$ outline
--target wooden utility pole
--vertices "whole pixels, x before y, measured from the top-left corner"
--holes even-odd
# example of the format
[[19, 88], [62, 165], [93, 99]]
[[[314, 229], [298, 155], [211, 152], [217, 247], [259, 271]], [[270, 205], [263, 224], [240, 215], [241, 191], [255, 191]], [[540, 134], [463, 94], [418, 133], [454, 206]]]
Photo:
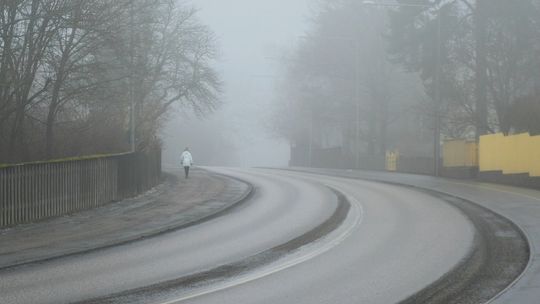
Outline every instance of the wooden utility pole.
[[476, 137], [487, 134], [488, 130], [487, 77], [486, 47], [487, 39], [486, 0], [477, 0], [474, 15], [474, 20], [475, 50], [475, 58], [476, 62], [475, 71], [475, 86], [476, 108]]

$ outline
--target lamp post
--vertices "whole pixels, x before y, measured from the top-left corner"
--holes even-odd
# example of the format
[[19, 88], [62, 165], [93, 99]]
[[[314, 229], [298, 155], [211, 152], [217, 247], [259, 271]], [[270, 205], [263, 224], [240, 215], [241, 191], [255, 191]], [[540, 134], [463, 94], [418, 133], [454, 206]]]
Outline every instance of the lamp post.
[[[442, 102], [441, 97], [441, 14], [440, 16], [441, 8], [436, 6], [437, 20], [437, 55], [436, 68], [435, 83], [436, 87], [435, 100], [435, 112], [434, 143], [433, 151], [434, 157], [434, 176], [440, 176], [440, 140], [441, 122], [440, 107]], [[365, 0], [361, 3], [366, 6], [389, 7], [411, 7], [432, 8], [436, 7], [429, 5], [398, 3], [377, 2], [372, 0]]]

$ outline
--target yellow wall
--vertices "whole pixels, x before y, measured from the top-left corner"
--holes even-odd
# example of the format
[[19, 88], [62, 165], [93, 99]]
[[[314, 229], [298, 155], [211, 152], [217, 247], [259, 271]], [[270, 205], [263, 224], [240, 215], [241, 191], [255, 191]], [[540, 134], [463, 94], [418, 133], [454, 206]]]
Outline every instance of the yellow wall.
[[515, 135], [505, 136], [502, 134], [493, 134], [480, 137], [479, 148], [479, 171], [501, 171], [505, 174], [509, 174], [528, 173], [532, 176], [540, 176], [540, 136], [531, 136], [527, 133]]
[[501, 152], [499, 147], [504, 147], [504, 134], [490, 134], [492, 135], [481, 136], [479, 143], [479, 171], [493, 171], [502, 170], [503, 165], [500, 160]]
[[535, 148], [530, 151], [531, 159], [531, 163], [530, 170], [529, 172], [531, 176], [536, 176], [536, 177], [540, 176], [540, 136], [535, 136], [531, 137], [531, 146]]
[[386, 154], [386, 170], [389, 171], [397, 171], [397, 162], [399, 157], [399, 153], [396, 151], [387, 151]]
[[474, 167], [478, 166], [478, 153], [477, 149], [478, 145], [474, 142], [471, 142], [463, 140], [453, 140], [449, 141], [446, 141], [443, 146], [443, 167]]

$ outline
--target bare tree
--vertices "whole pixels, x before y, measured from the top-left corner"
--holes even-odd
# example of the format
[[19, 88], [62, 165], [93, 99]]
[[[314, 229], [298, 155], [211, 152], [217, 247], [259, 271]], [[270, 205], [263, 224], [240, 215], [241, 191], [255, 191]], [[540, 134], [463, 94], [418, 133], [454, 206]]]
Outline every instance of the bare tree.
[[57, 18], [58, 10], [61, 5], [61, 1], [47, 1], [33, 0], [31, 1], [9, 1], [1, 3], [2, 13], [1, 23], [2, 31], [2, 53], [0, 71], [0, 81], [2, 85], [0, 89], [1, 102], [0, 125], [1, 129], [5, 131], [4, 124], [9, 123], [7, 138], [3, 145], [8, 147], [7, 152], [8, 159], [13, 159], [17, 147], [20, 153], [25, 153], [25, 122], [27, 111], [36, 102], [49, 87], [50, 80], [45, 77], [43, 69], [43, 57], [55, 32], [58, 28], [59, 18]]
[[143, 147], [149, 143], [150, 138], [143, 138], [155, 135], [161, 118], [170, 108], [173, 104], [178, 103], [193, 110], [199, 116], [215, 109], [218, 104], [218, 96], [220, 88], [220, 79], [210, 65], [217, 55], [214, 36], [210, 30], [198, 22], [195, 9], [175, 6], [173, 1], [164, 1], [158, 13], [153, 15], [148, 12], [149, 7], [142, 0], [140, 8], [135, 10], [139, 13], [135, 18], [138, 22], [135, 28], [137, 45], [134, 51], [135, 60], [132, 69], [134, 80], [136, 103], [138, 145]]
[[434, 86], [437, 75], [437, 22], [441, 23], [440, 43], [442, 48], [441, 65], [442, 98], [445, 103], [442, 107], [453, 111], [448, 114], [446, 130], [464, 130], [463, 136], [470, 135], [472, 125], [477, 136], [498, 131], [509, 132], [511, 124], [508, 113], [517, 99], [532, 92], [540, 79], [537, 72], [539, 65], [538, 56], [534, 50], [538, 49], [539, 21], [540, 16], [539, 3], [535, 0], [528, 0], [513, 2], [502, 0], [446, 0], [444, 1], [425, 1], [427, 8], [418, 8], [404, 7], [390, 12], [392, 22], [390, 40], [391, 50], [395, 59], [411, 70], [419, 72], [424, 81], [427, 94], [434, 98], [435, 92]]
[[343, 157], [351, 160], [360, 155], [373, 157], [384, 156], [388, 146], [396, 147], [392, 140], [398, 138], [406, 117], [416, 114], [406, 108], [411, 106], [411, 99], [420, 97], [416, 90], [417, 84], [412, 85], [419, 76], [405, 73], [402, 68], [390, 62], [385, 52], [387, 45], [384, 37], [387, 29], [385, 12], [376, 8], [364, 6], [359, 2], [343, 1], [323, 1], [323, 5], [313, 20], [313, 25], [307, 36], [301, 40], [298, 47], [286, 62], [288, 68], [282, 90], [289, 93], [282, 97], [286, 102], [276, 116], [279, 134], [285, 134], [294, 145], [308, 145], [313, 149], [339, 149], [344, 153]]
[[138, 144], [141, 148], [158, 142], [157, 132], [171, 105], [177, 103], [201, 116], [217, 108], [220, 81], [212, 66], [218, 51], [212, 32], [197, 20], [195, 10], [171, 0], [7, 0], [0, 2], [0, 147], [0, 160], [10, 162], [88, 153], [117, 152], [127, 147], [128, 111], [132, 99], [136, 104]]

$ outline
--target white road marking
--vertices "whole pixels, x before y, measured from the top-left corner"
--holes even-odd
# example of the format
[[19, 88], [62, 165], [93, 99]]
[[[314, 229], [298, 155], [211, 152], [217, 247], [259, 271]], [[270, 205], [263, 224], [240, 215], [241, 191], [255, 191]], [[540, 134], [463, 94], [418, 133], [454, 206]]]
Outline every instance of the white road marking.
[[[313, 244], [307, 245], [293, 253], [285, 258], [266, 266], [262, 267], [256, 271], [250, 273], [227, 281], [216, 284], [210, 288], [204, 290], [196, 291], [173, 300], [169, 300], [165, 302], [159, 302], [159, 304], [172, 304], [177, 303], [240, 285], [265, 277], [307, 261], [323, 254], [341, 243], [362, 223], [364, 216], [364, 211], [360, 202], [355, 198], [351, 196], [346, 196], [351, 204], [351, 208], [349, 214], [343, 224], [335, 231], [326, 236], [320, 241]], [[332, 235], [339, 232], [337, 236]], [[316, 247], [314, 249], [308, 247]]]

